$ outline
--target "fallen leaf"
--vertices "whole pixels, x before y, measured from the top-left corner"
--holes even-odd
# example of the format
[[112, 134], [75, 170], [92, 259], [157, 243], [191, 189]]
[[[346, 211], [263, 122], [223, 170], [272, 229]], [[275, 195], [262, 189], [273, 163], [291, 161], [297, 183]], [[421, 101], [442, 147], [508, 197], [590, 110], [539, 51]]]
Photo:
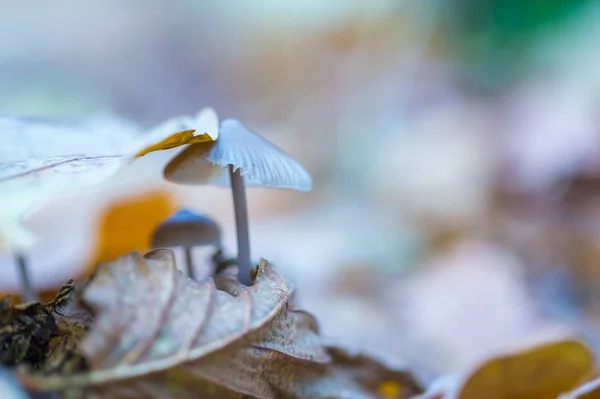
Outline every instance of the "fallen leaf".
[[140, 150], [135, 156], [136, 157], [142, 156], [154, 151], [163, 150], [174, 148], [184, 145], [189, 144], [205, 143], [214, 141], [208, 133], [204, 133], [199, 135], [195, 135], [195, 130], [188, 130], [176, 133], [166, 138], [155, 144], [152, 144]]
[[[35, 237], [22, 224], [26, 215], [53, 198], [107, 181], [136, 158], [152, 152], [169, 149], [188, 144], [210, 141], [215, 134], [196, 129], [213, 126], [216, 121], [192, 127], [186, 126], [181, 131], [168, 129], [174, 124], [164, 124], [146, 133], [122, 120], [114, 117], [99, 121], [70, 124], [13, 118], [0, 119], [0, 202], [0, 234], [3, 238], [3, 245], [21, 250], [26, 249], [35, 242]], [[202, 110], [212, 115], [214, 110]]]
[[459, 399], [555, 399], [561, 394], [572, 390], [592, 369], [594, 362], [593, 354], [584, 344], [573, 340], [565, 340], [545, 344], [524, 351], [495, 358], [485, 363], [471, 374], [460, 390]]
[[327, 346], [327, 353], [332, 357], [332, 361], [338, 370], [343, 370], [344, 373], [352, 375], [354, 380], [359, 381], [361, 386], [365, 387], [371, 392], [377, 392], [382, 398], [389, 399], [394, 399], [412, 397], [416, 394], [422, 392], [420, 385], [411, 374], [404, 371], [395, 370], [363, 354], [352, 354], [345, 350], [339, 347]]
[[91, 322], [91, 316], [85, 311], [74, 306], [74, 298], [75, 284], [71, 281], [62, 288], [53, 301], [46, 304], [34, 302], [12, 306], [8, 296], [0, 302], [0, 363], [10, 367], [24, 367], [44, 374], [67, 373], [81, 370], [87, 368], [87, 364], [79, 348], [79, 344]]
[[[181, 132], [162, 141], [139, 152], [138, 157], [154, 150], [157, 150], [153, 148], [165, 149], [174, 148], [184, 144], [189, 144], [208, 143], [216, 141], [219, 136], [219, 119], [214, 108], [206, 107], [201, 109], [194, 115], [181, 115], [168, 119], [157, 126], [148, 133], [149, 138], [148, 142], [158, 142], [154, 137], [159, 138], [163, 135], [163, 132]], [[189, 135], [194, 131], [198, 132], [198, 134]]]
[[77, 189], [101, 183], [113, 176], [117, 171], [126, 165], [128, 161], [127, 157], [117, 156], [87, 157], [83, 156], [62, 156], [60, 157], [36, 158], [6, 163], [0, 163], [0, 203], [2, 207], [0, 211], [0, 233], [3, 237], [4, 247], [21, 249], [25, 249], [34, 244], [36, 240], [35, 236], [23, 225], [23, 220], [29, 212], [35, 211], [36, 207], [53, 198]]
[[398, 385], [397, 397], [406, 398], [421, 391], [417, 383], [405, 373], [390, 370], [383, 365], [365, 356], [351, 355], [340, 349], [323, 345], [314, 317], [294, 307], [292, 294], [285, 282], [264, 260], [260, 262], [254, 284], [250, 286], [223, 284], [229, 292], [219, 291], [211, 278], [197, 284], [175, 268], [173, 251], [162, 249], [142, 255], [130, 253], [114, 262], [101, 265], [83, 293], [82, 299], [95, 310], [95, 322], [81, 346], [91, 366], [90, 372], [61, 377], [19, 374], [22, 383], [30, 389], [40, 391], [80, 392], [86, 397], [126, 398], [144, 397], [167, 398], [345, 398], [353, 399], [390, 398], [379, 391], [385, 381]]

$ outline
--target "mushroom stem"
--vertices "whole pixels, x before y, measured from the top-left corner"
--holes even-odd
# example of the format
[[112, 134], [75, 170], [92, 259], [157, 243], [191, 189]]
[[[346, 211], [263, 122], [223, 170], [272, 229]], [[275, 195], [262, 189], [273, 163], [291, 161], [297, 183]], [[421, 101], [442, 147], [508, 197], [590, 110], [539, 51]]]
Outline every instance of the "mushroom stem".
[[192, 279], [195, 279], [194, 269], [193, 265], [192, 248], [187, 246], [185, 247], [184, 248], [185, 257], [186, 265], [185, 263], [187, 275]]
[[17, 269], [19, 276], [20, 284], [24, 302], [37, 301], [38, 299], [37, 295], [31, 283], [26, 260], [23, 254], [17, 253], [15, 255], [15, 260], [17, 264]]
[[229, 165], [229, 173], [230, 175], [236, 225], [238, 252], [238, 262], [239, 272], [238, 277], [241, 283], [249, 286], [251, 282], [250, 272], [252, 268], [250, 253], [249, 228], [247, 206], [243, 177], [241, 174], [240, 169], [234, 170], [233, 165]]

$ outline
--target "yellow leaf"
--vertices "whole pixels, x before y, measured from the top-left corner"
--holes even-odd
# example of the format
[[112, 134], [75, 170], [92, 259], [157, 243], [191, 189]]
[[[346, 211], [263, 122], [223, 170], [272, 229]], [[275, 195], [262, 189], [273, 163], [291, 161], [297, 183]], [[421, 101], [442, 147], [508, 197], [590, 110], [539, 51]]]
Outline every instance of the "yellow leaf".
[[111, 205], [103, 215], [98, 234], [98, 241], [93, 265], [99, 262], [111, 261], [130, 251], [137, 251], [146, 252], [149, 248], [153, 230], [166, 218], [175, 211], [176, 206], [168, 193], [161, 191], [152, 191], [131, 198], [127, 198]]
[[194, 135], [195, 130], [185, 130], [176, 133], [164, 139], [157, 143], [148, 146], [139, 151], [135, 156], [137, 158], [145, 155], [151, 152], [170, 149], [184, 145], [215, 141], [207, 132], [200, 135]]
[[591, 371], [594, 363], [593, 353], [583, 344], [573, 340], [565, 340], [546, 344], [524, 351], [495, 358], [487, 362], [472, 373], [460, 391], [459, 399], [554, 399], [562, 393], [569, 391]]
[[380, 395], [387, 399], [391, 399], [400, 398], [400, 394], [402, 393], [402, 388], [398, 382], [392, 381], [385, 381], [379, 385], [379, 391]]

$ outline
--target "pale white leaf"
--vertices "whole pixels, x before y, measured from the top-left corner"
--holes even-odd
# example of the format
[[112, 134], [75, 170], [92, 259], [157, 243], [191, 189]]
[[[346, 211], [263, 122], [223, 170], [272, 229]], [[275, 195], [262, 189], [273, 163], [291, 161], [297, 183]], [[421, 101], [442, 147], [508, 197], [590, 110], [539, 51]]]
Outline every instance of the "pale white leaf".
[[[190, 131], [184, 134], [164, 126], [145, 133], [132, 123], [110, 115], [101, 115], [78, 124], [22, 118], [0, 118], [0, 235], [8, 246], [18, 249], [25, 249], [35, 242], [22, 224], [26, 215], [53, 198], [73, 193], [84, 188], [106, 182], [140, 155], [153, 151], [184, 145], [189, 141], [199, 139], [206, 133]], [[207, 129], [214, 129], [216, 114], [210, 109], [204, 109], [196, 115], [197, 126]]]
[[48, 119], [28, 118], [0, 117], [0, 162], [21, 161], [32, 158], [51, 157], [84, 154], [88, 156], [111, 154], [120, 154], [126, 152], [128, 145], [144, 135], [141, 128], [132, 122], [122, 119], [110, 114], [96, 115], [79, 123]]

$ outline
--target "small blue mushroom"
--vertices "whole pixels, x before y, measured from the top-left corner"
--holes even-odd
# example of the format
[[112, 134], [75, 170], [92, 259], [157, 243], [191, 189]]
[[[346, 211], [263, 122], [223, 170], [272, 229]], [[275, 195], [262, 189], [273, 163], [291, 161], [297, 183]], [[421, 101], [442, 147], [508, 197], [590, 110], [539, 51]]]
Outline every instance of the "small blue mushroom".
[[160, 224], [155, 230], [152, 237], [152, 248], [177, 247], [183, 247], [185, 252], [186, 262], [186, 272], [190, 278], [194, 278], [192, 252], [192, 247], [212, 245], [221, 248], [221, 233], [219, 225], [209, 217], [201, 214], [196, 213], [190, 210], [182, 209], [177, 212]]

